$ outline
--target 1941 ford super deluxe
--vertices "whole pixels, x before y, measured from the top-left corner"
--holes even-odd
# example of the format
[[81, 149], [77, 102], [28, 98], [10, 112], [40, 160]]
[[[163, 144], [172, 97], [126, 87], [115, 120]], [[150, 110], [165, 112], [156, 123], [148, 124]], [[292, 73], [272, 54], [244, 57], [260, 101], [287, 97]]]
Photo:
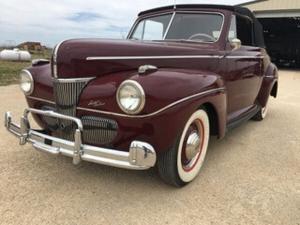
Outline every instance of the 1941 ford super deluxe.
[[[5, 125], [9, 131], [19, 137], [21, 146], [29, 141], [38, 150], [54, 154], [61, 154], [72, 157], [74, 164], [86, 161], [123, 168], [141, 170], [157, 166], [160, 175], [167, 183], [177, 186], [182, 186], [192, 181], [200, 171], [207, 151], [210, 136], [215, 135], [222, 138], [229, 129], [248, 119], [263, 120], [266, 115], [269, 96], [277, 97], [278, 75], [276, 66], [272, 64], [264, 46], [263, 33], [261, 25], [249, 10], [239, 7], [216, 5], [178, 5], [150, 10], [140, 13], [126, 40], [78, 39], [63, 41], [55, 47], [51, 61], [43, 60], [34, 61], [31, 68], [25, 69], [21, 72], [21, 88], [24, 93], [29, 107], [25, 109], [20, 125], [13, 123], [10, 112], [5, 113]], [[27, 117], [31, 114], [42, 130], [33, 130]]]

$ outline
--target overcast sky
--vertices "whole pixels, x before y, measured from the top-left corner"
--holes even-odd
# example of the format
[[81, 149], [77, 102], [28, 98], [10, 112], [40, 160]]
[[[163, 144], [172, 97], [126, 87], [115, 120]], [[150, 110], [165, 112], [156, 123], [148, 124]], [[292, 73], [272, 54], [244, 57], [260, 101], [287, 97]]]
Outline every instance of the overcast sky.
[[[173, 4], [175, 0], [95, 0], [0, 0], [0, 6], [1, 10], [0, 17], [0, 44], [6, 44], [11, 42], [15, 44], [25, 41], [39, 41], [48, 46], [52, 47], [62, 40], [70, 38], [92, 37], [109, 38], [120, 38], [125, 37], [127, 33], [137, 16], [138, 12], [155, 7]], [[218, 4], [227, 4], [232, 5], [249, 1], [250, 0], [177, 0], [177, 4], [201, 3]]]

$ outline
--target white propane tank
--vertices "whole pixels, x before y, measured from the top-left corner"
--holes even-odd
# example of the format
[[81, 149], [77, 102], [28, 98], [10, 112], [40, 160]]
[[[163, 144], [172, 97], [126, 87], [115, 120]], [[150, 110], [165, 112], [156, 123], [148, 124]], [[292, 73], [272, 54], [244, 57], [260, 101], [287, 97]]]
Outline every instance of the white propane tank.
[[18, 49], [14, 49], [12, 50], [4, 50], [0, 52], [0, 58], [1, 60], [12, 61], [29, 61], [31, 60], [31, 56], [29, 52], [27, 51], [23, 51]]

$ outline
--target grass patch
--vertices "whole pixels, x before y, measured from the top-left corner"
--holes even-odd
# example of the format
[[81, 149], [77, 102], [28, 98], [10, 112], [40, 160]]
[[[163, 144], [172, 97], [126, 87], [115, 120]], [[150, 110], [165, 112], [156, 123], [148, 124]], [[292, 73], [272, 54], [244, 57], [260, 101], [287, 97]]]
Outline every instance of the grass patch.
[[18, 83], [19, 79], [19, 74], [21, 70], [31, 65], [31, 62], [20, 62], [4, 61], [0, 61], [0, 86], [8, 85], [10, 84], [14, 84]]
[[[13, 84], [17, 84], [19, 81], [19, 74], [21, 70], [27, 67], [29, 67], [31, 66], [31, 62], [27, 62], [9, 61], [4, 61], [0, 60], [0, 86], [8, 85]], [[43, 52], [45, 53], [33, 54], [32, 55], [32, 59], [36, 59], [40, 58], [49, 59], [51, 58], [51, 51], [49, 50], [45, 51]]]

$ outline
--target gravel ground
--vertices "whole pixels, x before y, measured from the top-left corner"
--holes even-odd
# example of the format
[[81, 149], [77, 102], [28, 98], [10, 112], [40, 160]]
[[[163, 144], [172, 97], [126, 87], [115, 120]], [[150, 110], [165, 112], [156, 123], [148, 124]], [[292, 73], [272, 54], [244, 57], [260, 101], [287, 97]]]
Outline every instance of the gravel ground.
[[[271, 99], [268, 117], [262, 122], [251, 121], [228, 133], [224, 140], [211, 140], [205, 165], [197, 179], [191, 184], [181, 189], [176, 189], [164, 184], [159, 178], [155, 170], [143, 171], [129, 171], [88, 163], [83, 163], [77, 167], [73, 166], [70, 158], [61, 156], [55, 157], [35, 151], [30, 145], [19, 146], [18, 141], [0, 126], [0, 224], [120, 224], [235, 224], [267, 224], [300, 225], [300, 76], [300, 72], [292, 71], [280, 71], [280, 87], [278, 99]], [[0, 112], [2, 116], [7, 109], [14, 112], [13, 116], [20, 116], [25, 106], [25, 100], [18, 88], [18, 86], [0, 87]], [[3, 115], [0, 120], [3, 125]]]

